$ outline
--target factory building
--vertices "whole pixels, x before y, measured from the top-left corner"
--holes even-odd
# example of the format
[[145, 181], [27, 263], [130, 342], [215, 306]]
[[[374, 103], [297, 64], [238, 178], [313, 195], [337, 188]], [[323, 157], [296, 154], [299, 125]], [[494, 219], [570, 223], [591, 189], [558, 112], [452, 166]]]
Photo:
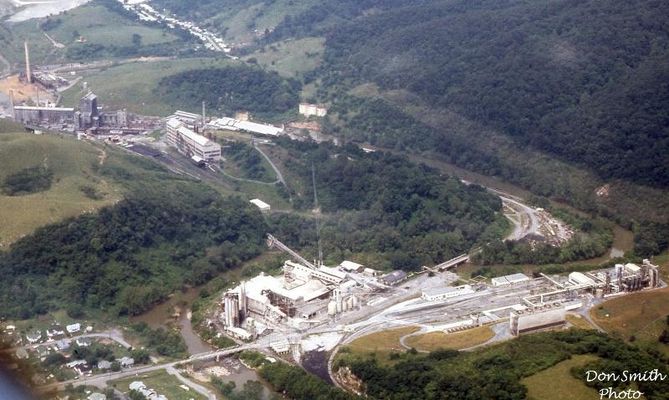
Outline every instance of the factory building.
[[91, 130], [96, 132], [101, 129], [103, 130], [127, 128], [129, 125], [130, 119], [126, 110], [121, 110], [109, 112], [103, 112], [101, 107], [98, 104], [98, 98], [94, 93], [90, 92], [81, 98], [77, 108], [73, 108], [57, 107], [13, 106], [15, 120], [25, 125], [42, 126], [55, 126], [59, 128], [65, 128], [64, 125], [69, 127], [69, 129], [80, 131]]
[[471, 294], [475, 293], [474, 289], [469, 285], [461, 285], [463, 286], [451, 287], [447, 287], [431, 288], [423, 289], [421, 298], [426, 301], [436, 301], [443, 300], [464, 295]]
[[205, 137], [198, 134], [193, 131], [177, 118], [172, 118], [167, 120], [166, 124], [167, 132], [166, 138], [169, 145], [175, 147], [182, 154], [198, 162], [203, 160], [209, 162], [218, 162], [221, 158], [221, 146]]
[[175, 119], [181, 122], [187, 127], [192, 130], [196, 129], [202, 125], [203, 117], [202, 115], [197, 114], [179, 110], [178, 109], [175, 113], [169, 116], [168, 119], [169, 120]]
[[407, 275], [406, 272], [400, 270], [396, 270], [380, 278], [380, 280], [383, 284], [390, 285], [395, 285], [407, 279]]
[[566, 322], [566, 310], [564, 304], [559, 303], [555, 303], [528, 309], [511, 311], [509, 323], [512, 335], [517, 336], [521, 334], [554, 327], [563, 326]]
[[218, 129], [236, 131], [240, 131], [269, 136], [278, 136], [284, 132], [284, 128], [277, 127], [272, 125], [264, 124], [242, 120], [239, 120], [227, 117], [223, 117], [212, 121], [206, 126], [213, 129]]
[[74, 125], [75, 121], [75, 108], [50, 107], [18, 106], [14, 106], [14, 117], [16, 121], [26, 125], [36, 125], [41, 126], [57, 124], [60, 125]]
[[593, 279], [580, 272], [573, 272], [569, 274], [569, 282], [575, 285], [584, 285], [591, 286], [595, 287], [596, 283]]
[[346, 260], [340, 263], [339, 268], [345, 271], [350, 272], [354, 272], [361, 273], [365, 270], [364, 265], [356, 263], [351, 261]]
[[492, 278], [491, 281], [492, 286], [501, 286], [519, 283], [526, 282], [531, 279], [525, 275], [521, 273], [514, 274], [498, 277]]

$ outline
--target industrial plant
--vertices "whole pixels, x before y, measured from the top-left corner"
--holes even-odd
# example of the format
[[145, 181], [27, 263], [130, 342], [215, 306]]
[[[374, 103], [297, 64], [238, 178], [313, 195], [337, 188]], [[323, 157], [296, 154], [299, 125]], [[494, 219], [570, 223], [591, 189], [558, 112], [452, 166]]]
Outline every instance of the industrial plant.
[[[269, 234], [268, 245], [280, 249], [292, 258], [284, 262], [281, 276], [273, 276], [261, 273], [222, 294], [218, 319], [227, 334], [242, 340], [254, 340], [270, 332], [280, 332], [285, 335], [300, 332], [337, 330], [342, 335], [354, 331], [364, 330], [372, 326], [390, 328], [399, 324], [429, 326], [431, 330], [447, 332], [461, 331], [479, 326], [506, 324], [504, 337], [512, 337], [539, 330], [559, 328], [567, 324], [567, 313], [589, 308], [589, 302], [664, 285], [659, 278], [658, 267], [644, 259], [641, 266], [630, 263], [617, 265], [613, 268], [589, 272], [573, 272], [566, 276], [549, 276], [542, 274], [533, 278], [520, 273], [492, 278], [489, 284], [477, 279], [458, 286], [451, 285], [460, 279], [452, 272], [426, 269], [422, 272], [409, 275], [402, 271], [394, 271], [385, 275], [348, 260], [335, 267], [326, 267], [319, 261], [311, 263]], [[442, 264], [454, 267], [464, 256], [459, 256]]]

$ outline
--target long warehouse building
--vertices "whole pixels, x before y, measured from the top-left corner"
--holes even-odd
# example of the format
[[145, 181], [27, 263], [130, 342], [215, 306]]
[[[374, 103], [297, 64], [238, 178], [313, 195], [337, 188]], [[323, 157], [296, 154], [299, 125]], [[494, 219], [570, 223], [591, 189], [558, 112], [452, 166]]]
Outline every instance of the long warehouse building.
[[167, 132], [167, 143], [172, 146], [177, 148], [179, 152], [189, 157], [195, 161], [218, 162], [221, 158], [221, 146], [217, 143], [197, 133], [186, 127], [184, 123], [175, 118], [171, 118], [166, 122]]

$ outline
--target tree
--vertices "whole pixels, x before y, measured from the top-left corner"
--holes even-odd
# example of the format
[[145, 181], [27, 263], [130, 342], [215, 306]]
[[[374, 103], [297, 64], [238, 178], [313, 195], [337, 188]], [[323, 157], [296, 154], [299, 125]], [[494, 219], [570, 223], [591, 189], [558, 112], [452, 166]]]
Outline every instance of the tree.
[[132, 42], [135, 47], [140, 47], [142, 43], [142, 37], [140, 34], [134, 33], [132, 35]]

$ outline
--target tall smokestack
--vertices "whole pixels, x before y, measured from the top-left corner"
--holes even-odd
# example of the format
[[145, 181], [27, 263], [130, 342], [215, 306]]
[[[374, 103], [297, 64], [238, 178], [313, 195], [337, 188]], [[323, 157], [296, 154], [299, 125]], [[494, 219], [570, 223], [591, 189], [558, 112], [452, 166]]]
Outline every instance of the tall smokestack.
[[202, 125], [203, 129], [206, 123], [205, 103], [205, 102], [206, 101], [202, 101]]
[[29, 50], [27, 41], [24, 41], [25, 56], [26, 70], [26, 79], [28, 83], [32, 83], [32, 78], [30, 66]]

